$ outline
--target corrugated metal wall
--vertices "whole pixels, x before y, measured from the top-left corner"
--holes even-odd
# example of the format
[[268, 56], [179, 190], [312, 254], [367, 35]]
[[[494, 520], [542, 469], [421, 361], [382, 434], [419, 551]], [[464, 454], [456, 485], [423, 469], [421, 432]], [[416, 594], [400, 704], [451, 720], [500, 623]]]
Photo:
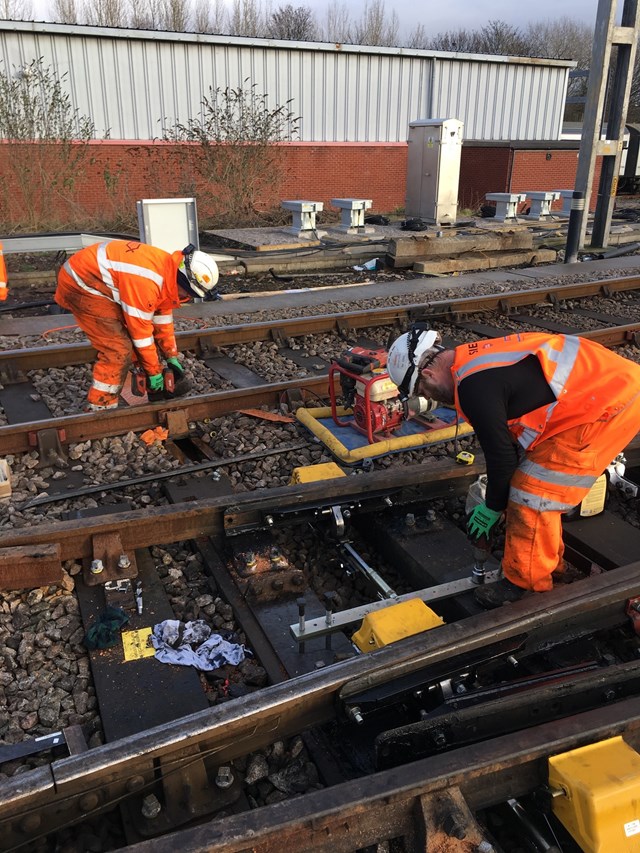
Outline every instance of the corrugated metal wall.
[[67, 73], [65, 84], [79, 113], [91, 117], [100, 136], [108, 132], [111, 139], [142, 140], [161, 138], [166, 128], [202, 114], [201, 103], [211, 87], [235, 87], [257, 83], [257, 91], [268, 93], [271, 108], [291, 100], [291, 112], [300, 117], [299, 140], [311, 142], [405, 142], [410, 121], [422, 118], [457, 118], [463, 121], [465, 140], [551, 140], [559, 137], [570, 62], [477, 57], [400, 49], [325, 45], [214, 36], [0, 21], [0, 57], [3, 71], [12, 71], [40, 57], [60, 75]]

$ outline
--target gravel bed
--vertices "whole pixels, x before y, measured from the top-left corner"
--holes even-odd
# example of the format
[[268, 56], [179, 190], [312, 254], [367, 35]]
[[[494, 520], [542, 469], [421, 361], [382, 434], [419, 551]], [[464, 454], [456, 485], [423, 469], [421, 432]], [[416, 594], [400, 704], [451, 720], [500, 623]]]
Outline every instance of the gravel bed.
[[[82, 570], [78, 563], [68, 562], [61, 585], [32, 590], [0, 592], [0, 630], [2, 666], [0, 673], [0, 740], [11, 743], [49, 733], [67, 725], [80, 725], [91, 747], [102, 744], [103, 736], [74, 587], [74, 577]], [[160, 442], [147, 448], [134, 433], [70, 446], [68, 464], [60, 460], [40, 470], [36, 452], [7, 460], [12, 468], [13, 493], [9, 502], [0, 505], [0, 531], [62, 519], [69, 511], [128, 501], [134, 509], [166, 503], [159, 483], [65, 500], [41, 508], [21, 509], [21, 505], [68, 477], [70, 470], [82, 475], [84, 484], [106, 484], [150, 473], [181, 469], [181, 465]], [[196, 423], [194, 432], [222, 459], [306, 441], [306, 447], [261, 459], [220, 466], [237, 492], [287, 485], [294, 467], [331, 461], [328, 451], [297, 424], [275, 423], [239, 414]], [[246, 642], [229, 606], [220, 598], [205, 572], [200, 556], [182, 545], [155, 546], [151, 552], [176, 619], [203, 619], [214, 629], [239, 642]], [[250, 807], [273, 803], [323, 786], [299, 736], [232, 762], [232, 772], [241, 778]], [[303, 570], [315, 593], [336, 592], [338, 608], [353, 607], [376, 598], [363, 576], [346, 574], [327, 532], [305, 526], [274, 532], [276, 542], [291, 564]], [[91, 380], [90, 367], [73, 367], [32, 372], [29, 377], [54, 416], [80, 412]], [[33, 849], [73, 853], [114, 849], [125, 844], [116, 812], [58, 833], [52, 848], [51, 840]], [[242, 665], [199, 677], [210, 704], [223, 703], [265, 686], [268, 677], [258, 661], [249, 657]], [[233, 358], [273, 382], [303, 376], [308, 372], [278, 354], [276, 344], [259, 342], [229, 349]], [[460, 450], [477, 450], [474, 437], [373, 460], [374, 470], [424, 463], [427, 477], [429, 460], [453, 455]], [[290, 346], [301, 354], [329, 361], [350, 345], [336, 333], [291, 339]], [[425, 301], [424, 294], [390, 296], [358, 302], [335, 301], [305, 310], [309, 315], [343, 310]], [[183, 360], [196, 395], [232, 387], [188, 353]], [[581, 300], [575, 305], [638, 319], [640, 301], [629, 293], [605, 299]], [[383, 563], [357, 533], [352, 534], [354, 547], [400, 594], [408, 589], [393, 567]], [[473, 288], [475, 294], [536, 288], [562, 281], [588, 281], [592, 274], [527, 282], [522, 280]], [[66, 330], [43, 338], [0, 338], [0, 349], [82, 340], [81, 332]], [[0, 765], [0, 781], [51, 761], [46, 753]], [[215, 321], [220, 325], [299, 316], [296, 308], [288, 311], [230, 315]], [[613, 493], [607, 508], [640, 528], [636, 503]], [[433, 501], [432, 508], [464, 527], [464, 498]], [[566, 314], [547, 304], [521, 310], [563, 322]], [[387, 345], [388, 327], [373, 327], [356, 333]], [[429, 295], [432, 300], [457, 298], [462, 292], [451, 285]], [[504, 316], [499, 319], [505, 331], [523, 331], [527, 327]], [[438, 327], [443, 334], [461, 341], [461, 329], [445, 323]], [[630, 343], [619, 350], [626, 357], [640, 362], [640, 351]], [[581, 317], [585, 330], [601, 324]], [[193, 328], [194, 323], [178, 321], [177, 328]], [[618, 277], [618, 270], [598, 277]], [[367, 476], [356, 469], [350, 476]], [[468, 341], [479, 337], [469, 332]]]

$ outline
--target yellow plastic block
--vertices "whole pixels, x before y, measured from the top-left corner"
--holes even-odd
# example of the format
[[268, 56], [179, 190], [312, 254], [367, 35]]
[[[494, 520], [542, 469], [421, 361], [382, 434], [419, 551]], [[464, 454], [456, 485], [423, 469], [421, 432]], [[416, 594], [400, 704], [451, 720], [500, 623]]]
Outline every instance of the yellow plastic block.
[[11, 472], [8, 464], [5, 459], [0, 459], [0, 499], [7, 499], [12, 495], [11, 476]]
[[346, 476], [345, 472], [334, 462], [330, 462], [294, 468], [292, 474], [290, 481], [291, 485], [332, 479]]
[[420, 599], [416, 598], [387, 607], [369, 614], [364, 617], [361, 627], [352, 637], [352, 642], [363, 652], [372, 651], [404, 638], [444, 624], [443, 620]]
[[585, 853], [629, 853], [640, 850], [640, 755], [619, 736], [548, 758], [550, 787], [563, 790], [567, 795], [553, 798], [553, 812]]

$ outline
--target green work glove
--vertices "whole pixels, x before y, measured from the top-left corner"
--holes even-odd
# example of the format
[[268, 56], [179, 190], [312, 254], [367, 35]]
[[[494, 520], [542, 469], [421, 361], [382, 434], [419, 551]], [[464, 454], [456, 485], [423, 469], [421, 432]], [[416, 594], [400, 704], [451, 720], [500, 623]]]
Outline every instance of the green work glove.
[[184, 369], [181, 363], [177, 357], [167, 357], [167, 364], [174, 370], [176, 380], [179, 380], [184, 374]]
[[162, 373], [157, 374], [148, 376], [148, 381], [149, 389], [153, 392], [162, 391], [164, 388], [164, 378]]
[[483, 503], [475, 507], [471, 513], [467, 522], [467, 535], [472, 541], [477, 542], [485, 536], [487, 541], [491, 540], [492, 531], [502, 516], [502, 512], [492, 510]]

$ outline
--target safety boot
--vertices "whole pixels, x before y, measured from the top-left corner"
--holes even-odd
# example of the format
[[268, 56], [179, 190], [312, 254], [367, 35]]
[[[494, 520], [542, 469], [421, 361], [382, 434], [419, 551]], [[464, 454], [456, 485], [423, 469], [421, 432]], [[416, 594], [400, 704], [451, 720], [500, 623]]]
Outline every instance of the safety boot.
[[524, 589], [510, 582], [507, 578], [504, 577], [496, 582], [476, 589], [474, 595], [476, 601], [485, 609], [494, 609], [508, 603], [514, 603], [533, 591]]

